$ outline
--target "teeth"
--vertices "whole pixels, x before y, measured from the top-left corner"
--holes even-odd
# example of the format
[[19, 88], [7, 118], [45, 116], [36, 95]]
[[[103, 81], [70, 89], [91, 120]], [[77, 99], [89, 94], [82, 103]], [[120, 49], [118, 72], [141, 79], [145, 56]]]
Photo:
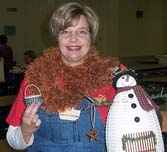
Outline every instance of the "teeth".
[[67, 48], [71, 51], [76, 51], [80, 50], [81, 47], [75, 47], [77, 46], [73, 47], [69, 47]]

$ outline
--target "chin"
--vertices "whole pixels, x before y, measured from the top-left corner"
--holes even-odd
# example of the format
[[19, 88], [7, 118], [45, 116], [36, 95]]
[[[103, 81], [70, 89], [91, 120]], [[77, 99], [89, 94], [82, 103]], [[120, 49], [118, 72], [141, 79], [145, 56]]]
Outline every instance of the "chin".
[[79, 63], [83, 61], [80, 59], [73, 59], [69, 61], [73, 63]]
[[76, 61], [77, 62], [83, 60], [83, 57], [79, 56], [71, 56], [73, 57], [69, 57], [69, 61], [70, 60], [74, 62]]

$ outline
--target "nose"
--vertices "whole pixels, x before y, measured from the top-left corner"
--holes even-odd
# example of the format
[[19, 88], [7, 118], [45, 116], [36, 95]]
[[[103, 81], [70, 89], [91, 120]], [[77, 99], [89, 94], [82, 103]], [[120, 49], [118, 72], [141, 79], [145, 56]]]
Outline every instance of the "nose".
[[126, 78], [126, 82], [130, 81], [129, 80], [129, 75], [127, 75]]
[[70, 41], [73, 42], [77, 41], [78, 39], [77, 33], [73, 32], [72, 32], [69, 38]]

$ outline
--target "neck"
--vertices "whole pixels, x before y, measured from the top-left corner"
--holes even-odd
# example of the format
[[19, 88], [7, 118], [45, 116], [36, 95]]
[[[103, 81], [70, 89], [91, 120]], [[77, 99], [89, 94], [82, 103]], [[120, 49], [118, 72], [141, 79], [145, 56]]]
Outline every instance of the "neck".
[[62, 56], [62, 60], [65, 65], [71, 67], [75, 67], [83, 64], [85, 59], [82, 60], [77, 62], [72, 62], [67, 60], [63, 57]]

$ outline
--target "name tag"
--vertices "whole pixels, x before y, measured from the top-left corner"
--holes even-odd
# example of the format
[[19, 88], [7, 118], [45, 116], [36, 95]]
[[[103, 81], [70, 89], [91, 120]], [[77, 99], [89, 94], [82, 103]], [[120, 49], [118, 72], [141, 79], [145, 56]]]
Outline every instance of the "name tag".
[[65, 112], [59, 112], [59, 118], [62, 120], [67, 120], [74, 121], [78, 119], [79, 119], [80, 115], [80, 110], [77, 110], [73, 108], [72, 109], [64, 111]]

